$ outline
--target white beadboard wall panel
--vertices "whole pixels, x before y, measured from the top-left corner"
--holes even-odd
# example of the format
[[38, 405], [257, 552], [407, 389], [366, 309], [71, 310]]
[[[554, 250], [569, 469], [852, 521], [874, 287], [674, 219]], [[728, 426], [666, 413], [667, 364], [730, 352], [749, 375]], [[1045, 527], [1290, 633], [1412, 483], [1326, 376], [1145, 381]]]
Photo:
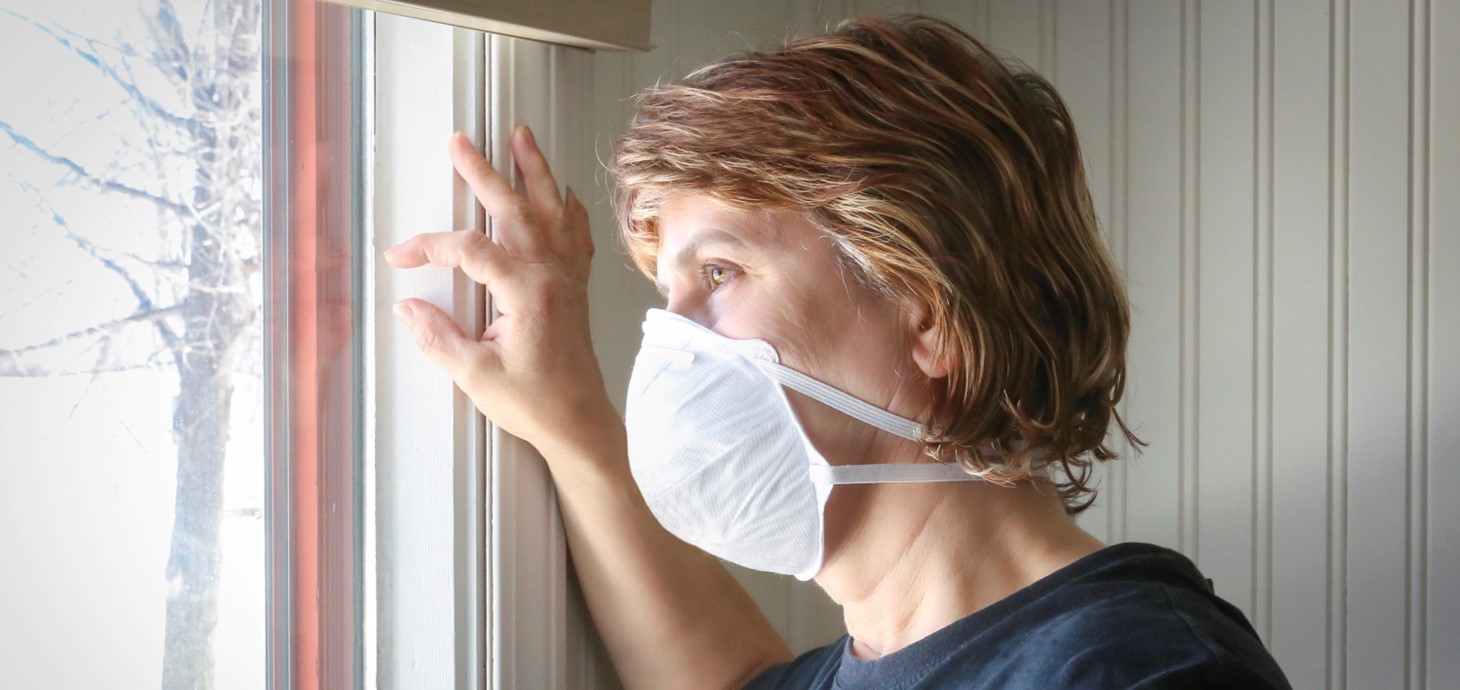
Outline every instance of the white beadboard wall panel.
[[1272, 321], [1274, 281], [1272, 270], [1273, 226], [1272, 222], [1273, 116], [1273, 0], [1257, 0], [1255, 36], [1254, 151], [1254, 215], [1255, 235], [1254, 250], [1253, 393], [1253, 474], [1252, 483], [1254, 512], [1251, 552], [1253, 561], [1251, 580], [1253, 623], [1264, 640], [1271, 640], [1272, 525], [1273, 521], [1272, 485]]
[[988, 0], [986, 40], [999, 52], [1008, 57], [1016, 58], [1042, 74], [1049, 76], [1041, 59], [1044, 53], [1041, 43], [1043, 37], [1042, 14], [1047, 3], [1043, 0]]
[[1328, 0], [1271, 2], [1273, 34], [1285, 40], [1274, 42], [1272, 54], [1271, 171], [1272, 328], [1271, 333], [1271, 466], [1273, 505], [1271, 575], [1267, 583], [1271, 599], [1269, 645], [1292, 679], [1305, 678], [1316, 687], [1327, 687], [1328, 564], [1329, 382], [1329, 241], [1330, 89]]
[[1408, 493], [1407, 584], [1406, 673], [1418, 683], [1424, 682], [1427, 649], [1424, 640], [1426, 613], [1423, 603], [1427, 597], [1426, 554], [1427, 526], [1424, 522], [1428, 457], [1424, 444], [1428, 413], [1425, 404], [1427, 381], [1428, 302], [1425, 285], [1428, 280], [1427, 258], [1429, 235], [1428, 151], [1430, 134], [1428, 127], [1428, 78], [1429, 68], [1428, 5], [1421, 4], [1412, 8], [1410, 66], [1411, 118], [1410, 154], [1411, 178], [1409, 182], [1410, 244], [1408, 296], [1410, 300], [1408, 382], [1409, 411], [1406, 438], [1410, 455], [1406, 483]]
[[1197, 357], [1196, 422], [1197, 539], [1193, 549], [1202, 572], [1213, 581], [1218, 594], [1245, 611], [1252, 612], [1254, 497], [1254, 305], [1256, 297], [1254, 242], [1254, 7], [1250, 0], [1198, 4], [1196, 43], [1197, 112], [1197, 224], [1196, 307]]
[[1346, 561], [1337, 565], [1346, 568], [1346, 680], [1351, 688], [1389, 687], [1407, 674], [1407, 630], [1408, 508], [1407, 504], [1408, 438], [1408, 299], [1409, 117], [1406, 106], [1410, 102], [1408, 71], [1409, 8], [1403, 5], [1354, 2], [1349, 8], [1348, 132], [1348, 289], [1344, 297], [1348, 311], [1348, 424]]
[[[1186, 223], [1184, 162], [1188, 156], [1182, 100], [1183, 41], [1182, 36], [1183, 7], [1175, 3], [1151, 0], [1130, 3], [1126, 17], [1126, 131], [1141, 134], [1126, 140], [1125, 162], [1126, 197], [1125, 252], [1132, 325], [1127, 361], [1141, 363], [1143, 376], [1129, 375], [1126, 389], [1128, 422], [1148, 445], [1141, 456], [1128, 458], [1122, 472], [1124, 496], [1124, 521], [1112, 539], [1143, 541], [1178, 549], [1181, 545], [1185, 473], [1182, 418], [1186, 410], [1184, 356], [1186, 282], [1195, 269], [1186, 258], [1191, 240]], [[1137, 195], [1141, 203], [1130, 203], [1130, 195]]]
[[1180, 101], [1182, 114], [1181, 201], [1182, 255], [1180, 369], [1180, 448], [1178, 461], [1180, 481], [1178, 505], [1179, 545], [1193, 560], [1200, 560], [1200, 544], [1198, 540], [1200, 500], [1198, 462], [1200, 455], [1199, 401], [1201, 316], [1199, 299], [1200, 261], [1200, 138], [1199, 101], [1201, 80], [1199, 58], [1200, 6], [1197, 0], [1185, 0], [1182, 4]]
[[1430, 276], [1427, 262], [1430, 228], [1429, 150], [1431, 137], [1429, 122], [1430, 24], [1429, 5], [1422, 3], [1413, 6], [1410, 27], [1410, 178], [1408, 187], [1410, 220], [1409, 265], [1409, 338], [1410, 356], [1408, 364], [1409, 424], [1406, 433], [1410, 456], [1407, 476], [1409, 532], [1407, 542], [1408, 555], [1407, 674], [1415, 686], [1424, 684], [1428, 651], [1424, 639], [1428, 582], [1425, 564], [1428, 533], [1426, 522], [1428, 455], [1425, 442], [1428, 413], [1426, 402], [1428, 387], [1428, 296], [1426, 286]]
[[1328, 179], [1329, 233], [1329, 317], [1328, 344], [1330, 355], [1328, 401], [1328, 539], [1329, 551], [1327, 560], [1329, 609], [1325, 628], [1327, 652], [1326, 687], [1346, 688], [1347, 576], [1347, 541], [1348, 383], [1348, 204], [1349, 34], [1347, 0], [1336, 0], [1330, 4], [1330, 71], [1329, 138], [1331, 155]]
[[[1225, 597], [1244, 611], [1298, 688], [1441, 688], [1460, 675], [1460, 547], [1451, 533], [1460, 522], [1460, 466], [1451, 461], [1460, 451], [1460, 281], [1449, 268], [1460, 264], [1460, 135], [1460, 65], [1460, 4], [1453, 0], [1368, 4], [1337, 0], [1108, 0], [890, 0], [715, 3], [708, 0], [659, 0], [654, 6], [653, 53], [594, 55], [594, 144], [603, 159], [633, 113], [632, 94], [736, 49], [773, 46], [788, 35], [817, 31], [857, 12], [921, 11], [946, 18], [1052, 79], [1077, 120], [1092, 195], [1111, 254], [1127, 283], [1133, 311], [1124, 417], [1149, 447], [1099, 470], [1100, 498], [1079, 522], [1105, 542], [1144, 541], [1176, 548], [1194, 559]], [[621, 406], [643, 310], [659, 298], [614, 249], [612, 213], [600, 188], [593, 216], [600, 249], [594, 276], [594, 334], [611, 391]], [[798, 652], [841, 634], [840, 612], [814, 585], [732, 569]]]
[[1414, 607], [1424, 615], [1415, 645], [1423, 657], [1423, 669], [1414, 674], [1414, 687], [1442, 688], [1460, 678], [1460, 568], [1460, 542], [1455, 533], [1460, 518], [1460, 438], [1460, 310], [1460, 248], [1460, 129], [1453, 124], [1460, 121], [1460, 43], [1446, 38], [1460, 35], [1460, 3], [1452, 0], [1429, 6], [1428, 31], [1421, 32], [1428, 50], [1428, 72], [1420, 103], [1428, 106], [1418, 148], [1423, 165], [1414, 180], [1423, 193], [1419, 216], [1423, 251], [1416, 263], [1427, 279], [1419, 285], [1421, 326], [1417, 369], [1425, 374], [1420, 383], [1417, 448], [1422, 462], [1414, 469], [1420, 489], [1415, 496], [1427, 510], [1419, 515], [1421, 539], [1417, 540], [1421, 557], [1418, 568], [1422, 578], [1417, 594], [1429, 597]]

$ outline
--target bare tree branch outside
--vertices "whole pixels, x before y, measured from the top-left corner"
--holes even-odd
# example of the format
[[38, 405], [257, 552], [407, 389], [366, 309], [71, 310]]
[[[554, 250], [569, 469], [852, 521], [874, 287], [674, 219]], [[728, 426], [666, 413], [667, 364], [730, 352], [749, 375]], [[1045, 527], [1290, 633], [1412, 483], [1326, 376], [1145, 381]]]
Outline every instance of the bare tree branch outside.
[[[0, 521], [0, 557], [14, 573], [0, 576], [0, 616], [10, 619], [0, 637], [0, 669], [46, 669], [44, 687], [156, 687], [168, 689], [260, 687], [263, 662], [263, 611], [261, 329], [261, 127], [260, 0], [143, 0], [138, 4], [0, 0], [0, 53], [8, 67], [0, 83], [0, 274]], [[79, 646], [100, 668], [66, 668], [67, 653]]]

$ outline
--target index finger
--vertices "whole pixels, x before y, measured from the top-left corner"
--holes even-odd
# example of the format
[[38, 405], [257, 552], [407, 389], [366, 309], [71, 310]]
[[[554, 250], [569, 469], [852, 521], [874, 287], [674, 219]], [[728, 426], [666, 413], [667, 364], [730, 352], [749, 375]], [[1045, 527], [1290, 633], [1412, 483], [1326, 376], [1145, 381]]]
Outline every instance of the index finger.
[[511, 267], [513, 261], [503, 248], [478, 230], [468, 229], [452, 232], [419, 233], [383, 253], [387, 263], [398, 268], [412, 268], [427, 264], [461, 269], [467, 276], [480, 283], [488, 285], [506, 275]]

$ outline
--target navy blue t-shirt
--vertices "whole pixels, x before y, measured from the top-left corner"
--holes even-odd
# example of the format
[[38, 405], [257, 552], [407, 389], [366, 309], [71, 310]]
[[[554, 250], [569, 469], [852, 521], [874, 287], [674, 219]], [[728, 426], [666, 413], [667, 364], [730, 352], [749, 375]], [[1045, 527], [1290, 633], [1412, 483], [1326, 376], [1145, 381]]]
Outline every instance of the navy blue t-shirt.
[[832, 689], [867, 690], [1035, 688], [1183, 688], [1290, 688], [1290, 684], [1241, 611], [1220, 598], [1190, 560], [1176, 551], [1146, 543], [1120, 543], [1100, 549], [987, 607], [961, 619], [904, 648], [872, 661], [852, 656], [849, 636], [760, 674], [746, 690]]

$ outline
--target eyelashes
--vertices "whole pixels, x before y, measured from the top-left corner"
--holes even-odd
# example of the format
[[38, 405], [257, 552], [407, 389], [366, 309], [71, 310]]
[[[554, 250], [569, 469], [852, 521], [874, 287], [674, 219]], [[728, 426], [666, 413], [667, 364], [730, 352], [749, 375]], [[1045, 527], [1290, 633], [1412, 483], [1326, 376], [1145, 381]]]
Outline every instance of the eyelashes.
[[732, 280], [740, 272], [736, 269], [720, 263], [712, 262], [703, 263], [698, 271], [701, 285], [707, 292], [711, 293]]
[[[713, 293], [721, 287], [737, 279], [744, 272], [740, 268], [718, 261], [707, 261], [692, 273], [694, 279], [706, 295]], [[656, 279], [655, 287], [667, 304], [670, 300], [670, 289], [668, 283]]]

